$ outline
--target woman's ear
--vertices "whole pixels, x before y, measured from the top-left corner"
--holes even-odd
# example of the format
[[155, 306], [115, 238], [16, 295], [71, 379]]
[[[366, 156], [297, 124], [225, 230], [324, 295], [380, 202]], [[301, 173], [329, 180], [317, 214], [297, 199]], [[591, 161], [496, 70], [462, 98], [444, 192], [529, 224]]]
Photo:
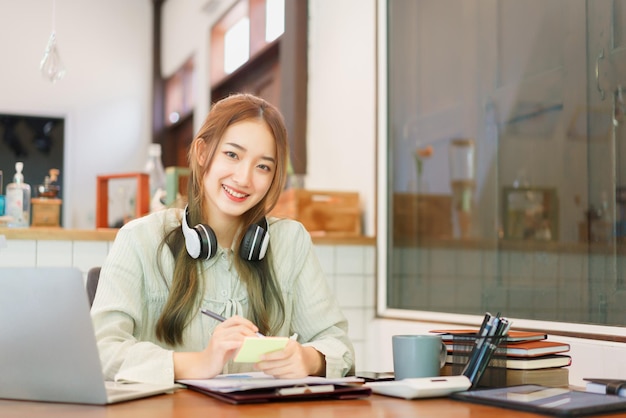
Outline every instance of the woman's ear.
[[207, 159], [207, 148], [205, 143], [203, 139], [201, 138], [197, 138], [193, 144], [194, 148], [194, 153], [196, 157], [197, 163], [198, 163], [200, 167], [204, 167], [205, 164]]

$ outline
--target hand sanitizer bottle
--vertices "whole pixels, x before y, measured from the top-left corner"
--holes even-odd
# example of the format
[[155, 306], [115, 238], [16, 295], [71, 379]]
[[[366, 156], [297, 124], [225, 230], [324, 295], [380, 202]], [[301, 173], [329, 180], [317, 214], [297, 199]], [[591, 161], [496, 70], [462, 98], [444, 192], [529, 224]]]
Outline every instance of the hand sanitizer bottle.
[[6, 190], [6, 201], [5, 214], [11, 218], [8, 222], [8, 227], [28, 227], [30, 224], [31, 187], [24, 182], [24, 177], [22, 173], [23, 167], [23, 162], [16, 162], [15, 167], [16, 172], [14, 176], [13, 182], [8, 184]]
[[3, 174], [1, 170], [0, 171], [0, 216], [3, 216], [5, 212], [5, 197], [3, 193]]

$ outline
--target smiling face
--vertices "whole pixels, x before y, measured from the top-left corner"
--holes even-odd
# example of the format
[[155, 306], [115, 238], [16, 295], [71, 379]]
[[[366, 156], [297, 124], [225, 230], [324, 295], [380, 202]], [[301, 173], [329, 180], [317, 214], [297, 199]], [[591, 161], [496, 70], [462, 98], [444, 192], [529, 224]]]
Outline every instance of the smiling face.
[[256, 205], [264, 198], [272, 183], [276, 169], [276, 146], [274, 137], [265, 122], [259, 119], [247, 119], [229, 126], [220, 141], [209, 170], [205, 173], [203, 181], [207, 209], [212, 220], [220, 220], [225, 223], [238, 222], [240, 216]]

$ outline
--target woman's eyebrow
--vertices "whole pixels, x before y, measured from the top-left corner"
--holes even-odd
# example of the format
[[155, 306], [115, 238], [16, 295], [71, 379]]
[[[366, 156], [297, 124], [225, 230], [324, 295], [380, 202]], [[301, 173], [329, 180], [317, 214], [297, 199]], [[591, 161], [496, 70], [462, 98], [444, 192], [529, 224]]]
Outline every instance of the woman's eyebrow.
[[[227, 145], [228, 145], [233, 147], [239, 150], [243, 151], [247, 151], [247, 149], [239, 144], [230, 142], [224, 144]], [[262, 156], [261, 159], [266, 160], [272, 163], [275, 163], [275, 159], [273, 157], [267, 156]]]
[[260, 157], [264, 160], [266, 160], [272, 163], [275, 163], [275, 159], [271, 157], [267, 156], [262, 156], [264, 157]]
[[238, 149], [241, 150], [245, 151], [246, 149], [242, 146], [236, 143], [230, 142], [224, 144], [227, 145], [228, 145]]

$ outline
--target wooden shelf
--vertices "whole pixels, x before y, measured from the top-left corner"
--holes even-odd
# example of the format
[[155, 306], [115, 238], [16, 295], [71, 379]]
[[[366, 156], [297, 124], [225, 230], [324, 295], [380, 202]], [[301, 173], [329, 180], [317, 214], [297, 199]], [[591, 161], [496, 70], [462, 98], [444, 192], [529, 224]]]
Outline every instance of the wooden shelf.
[[88, 241], [113, 241], [117, 233], [118, 229], [106, 228], [89, 230], [69, 229], [54, 227], [31, 227], [29, 228], [0, 228], [0, 236], [5, 236], [6, 239], [29, 240], [33, 240]]
[[[102, 228], [90, 230], [68, 229], [52, 227], [9, 228], [4, 227], [0, 227], [0, 236], [4, 236], [8, 240], [14, 239], [19, 240], [43, 240], [106, 241], [113, 241], [119, 229], [111, 228]], [[314, 237], [312, 239], [313, 243], [317, 245], [357, 245], [376, 246], [376, 237]]]

